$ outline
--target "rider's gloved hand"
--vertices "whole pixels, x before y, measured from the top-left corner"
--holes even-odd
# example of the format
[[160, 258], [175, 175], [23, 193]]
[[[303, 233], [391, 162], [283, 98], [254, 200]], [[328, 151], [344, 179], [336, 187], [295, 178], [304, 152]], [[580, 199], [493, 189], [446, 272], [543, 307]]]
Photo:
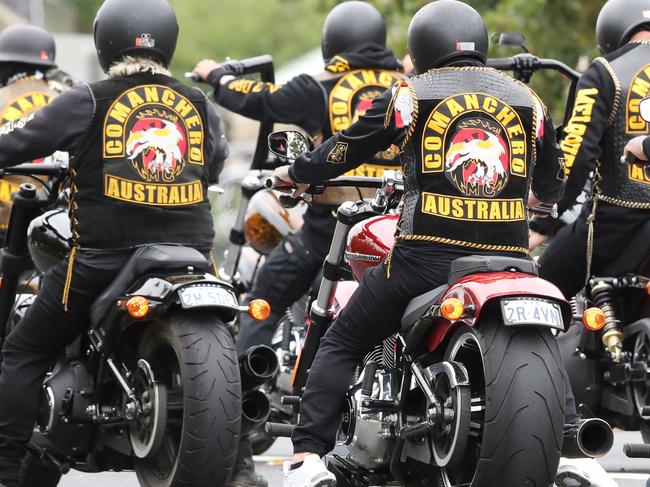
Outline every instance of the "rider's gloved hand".
[[[290, 193], [293, 198], [298, 198], [309, 188], [309, 184], [295, 182], [292, 178], [289, 170], [291, 166], [286, 164], [285, 166], [281, 166], [275, 169], [273, 173], [273, 177], [280, 183], [280, 186], [289, 186], [294, 188]], [[276, 189], [282, 192], [289, 193], [287, 189], [281, 187]]]
[[634, 138], [628, 142], [624, 149], [624, 155], [627, 159], [628, 154], [632, 154], [638, 161], [637, 162], [647, 163], [650, 158], [650, 139], [646, 136], [639, 136]]

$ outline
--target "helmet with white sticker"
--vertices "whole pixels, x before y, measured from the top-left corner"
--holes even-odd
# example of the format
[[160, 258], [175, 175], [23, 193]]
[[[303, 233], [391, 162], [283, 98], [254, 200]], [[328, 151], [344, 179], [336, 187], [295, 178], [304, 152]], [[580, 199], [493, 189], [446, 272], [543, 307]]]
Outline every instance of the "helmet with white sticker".
[[120, 61], [124, 56], [151, 58], [166, 66], [170, 64], [175, 51], [179, 32], [179, 27], [175, 13], [167, 0], [106, 0], [99, 9], [94, 24], [94, 39], [100, 63], [104, 71], [108, 71], [113, 63]]
[[483, 65], [486, 61], [489, 44], [487, 28], [480, 14], [470, 6], [462, 2], [454, 0], [439, 0], [430, 3], [419, 10], [412, 19], [408, 32], [408, 44], [409, 52], [418, 73], [423, 73], [431, 69], [441, 67], [463, 59], [478, 61]]

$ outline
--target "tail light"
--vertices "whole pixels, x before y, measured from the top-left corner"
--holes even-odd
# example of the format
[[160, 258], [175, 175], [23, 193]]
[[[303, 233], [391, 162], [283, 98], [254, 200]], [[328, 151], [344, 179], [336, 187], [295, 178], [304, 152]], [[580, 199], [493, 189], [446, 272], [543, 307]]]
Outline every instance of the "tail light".
[[270, 304], [266, 301], [262, 299], [255, 299], [249, 303], [248, 313], [254, 320], [259, 321], [264, 321], [270, 316], [271, 312], [271, 308]]
[[446, 319], [451, 321], [460, 319], [465, 313], [465, 307], [459, 299], [455, 298], [448, 298], [441, 303], [440, 308], [440, 314]]
[[606, 322], [606, 318], [604, 313], [601, 309], [596, 307], [592, 307], [584, 311], [582, 319], [583, 324], [588, 330], [593, 331], [599, 331], [605, 326]]
[[149, 311], [149, 301], [145, 298], [141, 296], [134, 296], [127, 301], [127, 308], [128, 312], [132, 317], [137, 319], [145, 317]]

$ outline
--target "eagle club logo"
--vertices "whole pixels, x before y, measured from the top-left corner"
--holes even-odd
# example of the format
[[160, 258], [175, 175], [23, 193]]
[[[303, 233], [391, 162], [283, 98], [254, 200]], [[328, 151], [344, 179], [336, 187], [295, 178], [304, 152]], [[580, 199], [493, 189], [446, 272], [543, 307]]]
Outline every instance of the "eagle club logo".
[[502, 137], [500, 128], [488, 119], [478, 117], [464, 120], [458, 124], [445, 159], [446, 176], [463, 194], [490, 197], [497, 195], [503, 190], [509, 178], [508, 165], [508, 149], [506, 141]]
[[442, 173], [460, 195], [423, 193], [422, 212], [440, 217], [470, 221], [493, 222], [516, 221], [525, 219], [523, 199], [500, 199], [496, 198], [505, 189], [512, 177], [526, 178], [528, 154], [526, 132], [518, 115], [512, 108], [497, 98], [484, 94], [460, 94], [448, 98], [439, 103], [429, 116], [424, 129], [422, 144], [422, 174]]
[[192, 166], [204, 166], [203, 148], [204, 134], [201, 118], [193, 104], [187, 99], [168, 87], [156, 85], [146, 85], [134, 88], [121, 95], [108, 110], [104, 125], [103, 147], [105, 195], [112, 198], [139, 204], [162, 206], [173, 206], [194, 204], [204, 200], [201, 178], [202, 168], [194, 171]]

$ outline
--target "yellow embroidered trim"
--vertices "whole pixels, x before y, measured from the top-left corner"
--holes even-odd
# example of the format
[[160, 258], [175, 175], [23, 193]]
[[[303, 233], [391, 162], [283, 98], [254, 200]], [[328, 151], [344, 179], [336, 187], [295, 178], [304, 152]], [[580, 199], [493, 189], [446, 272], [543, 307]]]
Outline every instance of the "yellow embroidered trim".
[[614, 83], [615, 87], [615, 97], [611, 113], [608, 120], [608, 124], [612, 125], [614, 121], [620, 106], [621, 94], [621, 84], [619, 79], [615, 72], [607, 60], [599, 56], [594, 62], [598, 62], [602, 64], [608, 72]]
[[389, 103], [386, 113], [384, 121], [384, 129], [388, 128], [393, 117], [394, 110], [394, 106], [397, 98], [399, 94], [399, 90], [402, 85], [402, 81], [396, 83], [393, 87], [395, 91]]
[[650, 203], [632, 202], [611, 197], [599, 193], [594, 195], [594, 199], [602, 201], [612, 205], [623, 207], [631, 209], [650, 209]]
[[522, 253], [528, 255], [529, 251], [528, 248], [516, 246], [485, 244], [456, 240], [442, 237], [415, 235], [407, 235], [403, 236], [398, 236], [396, 240], [415, 241], [428, 241], [438, 243], [470, 248], [474, 248], [478, 250], [505, 252], [511, 252]]
[[412, 98], [413, 103], [413, 107], [412, 118], [409, 128], [405, 137], [400, 146], [401, 153], [405, 148], [413, 134], [418, 120], [419, 112], [419, 106], [417, 96], [414, 88], [409, 81], [406, 81], [409, 90]]
[[68, 311], [68, 306], [69, 294], [71, 287], [74, 268], [74, 263], [78, 250], [76, 246], [72, 248], [69, 258], [68, 268], [63, 292], [62, 303], [66, 312]]
[[395, 247], [391, 248], [386, 258], [386, 269], [387, 279], [390, 279], [391, 271], [391, 261], [394, 248]]

